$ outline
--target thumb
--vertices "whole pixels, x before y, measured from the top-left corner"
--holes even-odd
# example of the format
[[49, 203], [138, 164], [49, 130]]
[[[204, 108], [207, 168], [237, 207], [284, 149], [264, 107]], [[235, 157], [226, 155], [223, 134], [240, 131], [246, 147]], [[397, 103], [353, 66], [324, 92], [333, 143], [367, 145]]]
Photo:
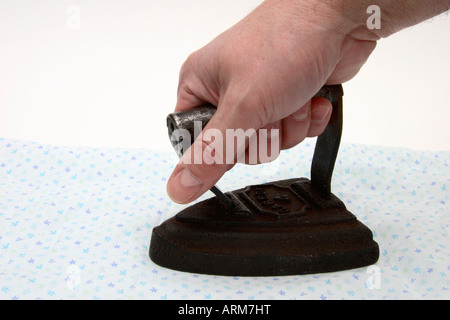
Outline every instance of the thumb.
[[167, 186], [167, 191], [170, 197], [174, 202], [181, 203], [188, 203], [198, 198], [216, 184], [223, 175], [234, 166], [239, 155], [245, 154], [246, 147], [258, 128], [252, 119], [257, 118], [244, 111], [247, 108], [227, 107], [222, 103], [218, 108], [215, 114], [189, 149], [184, 153], [168, 181]]

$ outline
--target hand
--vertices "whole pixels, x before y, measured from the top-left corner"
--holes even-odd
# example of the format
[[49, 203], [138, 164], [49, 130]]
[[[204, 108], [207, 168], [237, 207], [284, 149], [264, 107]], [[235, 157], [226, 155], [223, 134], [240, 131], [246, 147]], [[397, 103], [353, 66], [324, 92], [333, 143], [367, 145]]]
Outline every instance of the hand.
[[[324, 2], [310, 0], [297, 1], [269, 0], [264, 2], [244, 19], [199, 50], [190, 55], [182, 67], [180, 74], [176, 111], [186, 110], [208, 103], [218, 106], [217, 111], [204, 130], [217, 129], [225, 136], [225, 129], [279, 129], [278, 139], [282, 150], [295, 146], [307, 137], [317, 136], [325, 129], [331, 114], [331, 103], [323, 98], [311, 98], [325, 84], [336, 84], [345, 82], [355, 76], [376, 46], [377, 36], [362, 28], [355, 28], [351, 21]], [[187, 164], [186, 160], [192, 158], [194, 148], [206, 149], [210, 142], [205, 139], [198, 139], [184, 155], [174, 170], [167, 184], [168, 195], [177, 203], [186, 203], [193, 201], [212, 187], [233, 164]]]

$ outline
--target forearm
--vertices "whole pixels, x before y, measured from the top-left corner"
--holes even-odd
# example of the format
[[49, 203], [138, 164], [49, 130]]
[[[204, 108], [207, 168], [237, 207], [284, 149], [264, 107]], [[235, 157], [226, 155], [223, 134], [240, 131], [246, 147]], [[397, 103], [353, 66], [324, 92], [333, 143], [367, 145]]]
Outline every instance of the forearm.
[[[401, 30], [412, 26], [445, 12], [450, 9], [450, 0], [361, 0], [337, 0], [337, 2], [341, 2], [344, 14], [349, 15], [350, 21], [360, 29], [364, 29], [368, 30], [377, 37], [382, 38], [387, 37]], [[379, 9], [380, 23], [380, 27], [369, 29], [368, 22], [369, 17], [376, 12], [372, 11], [366, 12], [370, 5], [376, 5]]]
[[[262, 5], [270, 5], [275, 8], [281, 6], [287, 8], [292, 14], [296, 14], [299, 18], [304, 20], [305, 18], [325, 27], [331, 24], [332, 28], [346, 35], [366, 40], [374, 40], [390, 36], [390, 35], [403, 29], [417, 24], [428, 19], [450, 10], [450, 0], [329, 0], [325, 1], [319, 0], [266, 0]], [[379, 28], [371, 28], [370, 23], [371, 15], [379, 13], [379, 17], [373, 17], [379, 20]], [[375, 5], [379, 9], [378, 13], [368, 10], [369, 7]]]

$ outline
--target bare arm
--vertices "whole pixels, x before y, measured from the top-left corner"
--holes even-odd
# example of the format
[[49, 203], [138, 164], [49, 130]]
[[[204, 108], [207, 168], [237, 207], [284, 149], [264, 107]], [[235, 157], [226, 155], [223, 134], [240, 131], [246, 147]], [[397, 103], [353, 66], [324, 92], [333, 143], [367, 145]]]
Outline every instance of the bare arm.
[[[325, 128], [331, 115], [331, 104], [327, 99], [311, 97], [325, 84], [343, 83], [356, 75], [375, 47], [378, 39], [392, 34], [450, 9], [450, 0], [326, 0], [267, 0], [237, 24], [220, 35], [204, 47], [190, 55], [181, 69], [179, 82], [176, 111], [185, 110], [209, 103], [217, 106], [217, 112], [204, 130], [215, 129], [225, 134], [225, 129], [278, 129], [280, 134], [276, 137], [282, 149], [290, 148], [310, 136], [318, 136]], [[192, 148], [186, 152], [170, 178], [167, 187], [169, 196], [176, 202], [187, 203], [194, 200], [212, 187], [233, 164], [221, 163], [205, 164], [188, 164], [193, 156]], [[372, 5], [379, 7], [379, 25], [374, 28], [369, 28], [368, 20], [372, 13], [367, 9]], [[193, 144], [202, 150], [206, 150], [212, 141], [198, 140]]]

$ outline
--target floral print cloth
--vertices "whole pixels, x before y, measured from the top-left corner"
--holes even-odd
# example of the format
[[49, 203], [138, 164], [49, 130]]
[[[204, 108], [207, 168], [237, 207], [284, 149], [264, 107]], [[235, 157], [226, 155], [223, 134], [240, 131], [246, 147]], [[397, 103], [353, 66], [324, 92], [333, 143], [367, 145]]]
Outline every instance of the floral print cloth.
[[[423, 151], [342, 143], [333, 175], [332, 190], [358, 219], [371, 229], [380, 247], [380, 259], [374, 266], [333, 273], [279, 277], [227, 277], [187, 273], [167, 269], [154, 264], [149, 258], [148, 251], [152, 229], [185, 207], [172, 202], [166, 194], [166, 182], [178, 160], [175, 152], [135, 149], [77, 147], [55, 146], [5, 138], [0, 140], [0, 299], [450, 299], [450, 151]], [[225, 191], [265, 182], [296, 177], [308, 177], [315, 140], [308, 140], [291, 150], [283, 151], [278, 160], [270, 164], [251, 166], [238, 165], [223, 177], [218, 186]], [[208, 192], [200, 200], [213, 195]]]

